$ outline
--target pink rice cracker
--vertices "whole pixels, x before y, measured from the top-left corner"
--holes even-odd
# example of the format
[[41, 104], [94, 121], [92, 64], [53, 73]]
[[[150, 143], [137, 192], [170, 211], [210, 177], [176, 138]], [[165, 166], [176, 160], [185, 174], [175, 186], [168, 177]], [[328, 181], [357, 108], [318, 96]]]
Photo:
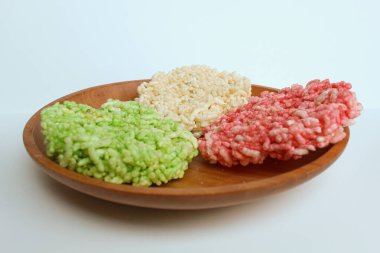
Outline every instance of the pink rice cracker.
[[204, 136], [199, 139], [199, 148], [202, 156], [212, 162], [218, 162], [225, 166], [256, 164], [262, 163], [267, 156], [281, 160], [298, 159], [312, 151], [341, 141], [345, 136], [344, 127], [354, 124], [354, 118], [359, 116], [363, 106], [357, 100], [354, 92], [350, 91], [351, 84], [344, 82], [332, 83], [328, 80], [312, 80], [304, 87], [298, 84], [282, 89], [278, 92], [262, 92], [259, 97], [255, 96], [251, 97], [249, 103], [231, 111], [214, 123], [204, 129]]

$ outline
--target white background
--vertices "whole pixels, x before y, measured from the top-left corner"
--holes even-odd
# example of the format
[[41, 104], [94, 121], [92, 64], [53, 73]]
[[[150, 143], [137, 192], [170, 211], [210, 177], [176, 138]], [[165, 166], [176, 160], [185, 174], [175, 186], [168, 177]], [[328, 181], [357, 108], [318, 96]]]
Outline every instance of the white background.
[[[124, 252], [206, 252], [212, 250], [223, 252], [254, 250], [258, 252], [379, 252], [380, 173], [378, 164], [380, 111], [378, 76], [380, 53], [380, 6], [377, 1], [98, 1], [38, 1], [0, 0], [0, 141], [0, 151], [2, 162], [0, 184], [0, 252]], [[202, 211], [162, 211], [116, 205], [88, 197], [61, 186], [43, 174], [25, 153], [21, 137], [23, 127], [29, 117], [38, 109], [52, 100], [74, 91], [95, 85], [119, 81], [149, 78], [154, 72], [190, 64], [205, 64], [223, 70], [234, 70], [249, 77], [253, 83], [282, 88], [295, 83], [305, 84], [308, 80], [329, 78], [333, 81], [345, 80], [351, 83], [364, 107], [363, 114], [351, 129], [351, 138], [347, 149], [335, 164], [319, 177], [295, 189], [259, 202], [235, 207]]]

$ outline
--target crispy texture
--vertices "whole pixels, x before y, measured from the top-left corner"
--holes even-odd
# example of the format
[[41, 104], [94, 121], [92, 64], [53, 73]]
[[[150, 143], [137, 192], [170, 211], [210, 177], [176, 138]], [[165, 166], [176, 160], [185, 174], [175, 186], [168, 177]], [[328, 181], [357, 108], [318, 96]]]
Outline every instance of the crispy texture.
[[151, 81], [143, 83], [138, 87], [138, 92], [139, 96], [136, 101], [156, 109], [162, 116], [170, 118], [181, 124], [187, 129], [193, 132], [196, 137], [199, 137], [203, 128], [215, 121], [228, 111], [234, 107], [246, 104], [251, 94], [251, 85], [248, 79], [235, 73], [225, 72], [221, 72], [206, 66], [194, 65], [177, 68], [167, 73], [159, 72], [153, 76]]
[[182, 178], [189, 162], [197, 155], [197, 143], [191, 132], [183, 128], [177, 123], [171, 120], [161, 118], [154, 109], [149, 108], [132, 101], [122, 102], [115, 100], [110, 100], [99, 109], [95, 109], [89, 106], [66, 101], [62, 104], [58, 103], [41, 111], [41, 125], [47, 148], [47, 155], [58, 162], [62, 166], [87, 176], [98, 178], [111, 183], [130, 183], [137, 186], [161, 185], [173, 179]]
[[304, 89], [301, 85], [294, 85], [276, 92], [263, 92], [260, 97], [252, 97], [247, 105], [237, 108], [224, 116], [218, 121], [208, 127], [204, 131], [205, 136], [199, 139], [199, 148], [203, 157], [213, 162], [218, 162], [225, 166], [232, 166], [237, 164], [246, 165], [250, 163], [256, 164], [262, 163], [267, 156], [282, 160], [297, 159], [315, 150], [340, 141], [346, 136], [343, 128], [354, 123], [353, 119], [359, 116], [363, 106], [356, 101], [355, 95], [351, 90], [351, 85], [345, 82], [331, 83], [327, 80], [315, 80], [308, 83]]

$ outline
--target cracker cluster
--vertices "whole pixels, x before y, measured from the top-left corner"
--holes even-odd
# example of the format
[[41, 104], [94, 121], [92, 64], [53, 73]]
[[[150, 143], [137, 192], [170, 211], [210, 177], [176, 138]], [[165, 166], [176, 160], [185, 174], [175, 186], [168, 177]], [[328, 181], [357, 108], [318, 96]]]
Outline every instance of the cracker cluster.
[[249, 79], [236, 73], [226, 72], [220, 72], [207, 66], [194, 65], [177, 68], [167, 73], [161, 72], [156, 73], [149, 82], [142, 83], [138, 88], [138, 92], [139, 96], [136, 101], [156, 109], [161, 116], [170, 118], [179, 123], [188, 130], [193, 132], [197, 138], [201, 135], [202, 129], [215, 121], [232, 108], [246, 104], [251, 94], [251, 85]]
[[253, 96], [248, 104], [235, 109], [230, 112], [204, 130], [204, 136], [199, 139], [199, 149], [203, 157], [213, 162], [218, 162], [225, 166], [256, 164], [262, 163], [267, 156], [281, 160], [298, 159], [312, 151], [340, 141], [345, 137], [344, 127], [354, 124], [354, 118], [359, 117], [362, 106], [356, 99], [355, 93], [351, 91], [351, 85], [345, 82], [331, 83], [327, 80], [315, 80], [308, 83], [305, 88], [300, 85], [294, 85], [276, 92], [263, 92], [260, 97]]
[[174, 179], [182, 178], [189, 162], [198, 154], [197, 147], [197, 142], [191, 132], [186, 130], [177, 123], [169, 119], [164, 119], [153, 109], [133, 101], [123, 102], [115, 100], [110, 100], [98, 109], [86, 105], [68, 101], [63, 102], [44, 109], [41, 113], [41, 122], [42, 132], [45, 138], [46, 150], [48, 156], [55, 160], [62, 166], [82, 174], [113, 183], [127, 183], [140, 186], [160, 185]]

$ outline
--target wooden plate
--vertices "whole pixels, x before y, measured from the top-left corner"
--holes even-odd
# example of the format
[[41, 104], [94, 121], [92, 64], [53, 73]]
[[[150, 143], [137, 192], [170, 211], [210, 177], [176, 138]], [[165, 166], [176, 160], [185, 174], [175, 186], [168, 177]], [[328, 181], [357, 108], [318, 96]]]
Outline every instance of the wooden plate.
[[[48, 175], [67, 186], [79, 191], [101, 199], [124, 204], [146, 207], [166, 209], [201, 209], [228, 206], [243, 203], [268, 194], [285, 190], [300, 184], [317, 175], [327, 168], [337, 159], [344, 149], [349, 139], [349, 128], [345, 129], [347, 135], [344, 140], [336, 144], [312, 153], [299, 160], [285, 161], [277, 161], [269, 158], [261, 165], [238, 166], [230, 168], [210, 164], [199, 156], [192, 161], [183, 179], [172, 181], [163, 186], [146, 188], [127, 185], [118, 185], [104, 182], [100, 180], [84, 176], [77, 173], [61, 167], [46, 156], [40, 124], [40, 110], [30, 118], [25, 127], [23, 134], [24, 144], [31, 157], [40, 164]], [[87, 104], [94, 107], [98, 107], [110, 98], [122, 100], [133, 100], [137, 95], [136, 87], [145, 80], [137, 80], [135, 81], [121, 82], [93, 87], [70, 94], [54, 101], [48, 105], [66, 100]], [[256, 85], [252, 85], [252, 95], [258, 95], [265, 90], [275, 91], [275, 89]]]

